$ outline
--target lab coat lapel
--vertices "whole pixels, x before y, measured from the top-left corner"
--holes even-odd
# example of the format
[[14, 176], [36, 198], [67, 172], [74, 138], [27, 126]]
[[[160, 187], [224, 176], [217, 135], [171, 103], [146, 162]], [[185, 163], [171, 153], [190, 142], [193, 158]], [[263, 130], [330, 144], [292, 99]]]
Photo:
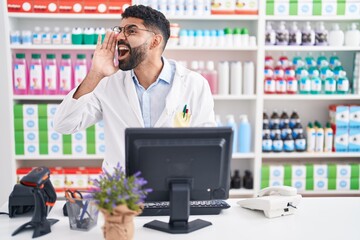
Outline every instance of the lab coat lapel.
[[130, 71], [128, 71], [125, 78], [125, 87], [128, 100], [130, 106], [134, 112], [141, 126], [144, 127], [144, 122], [142, 116], [139, 102], [138, 98], [134, 84], [133, 80], [131, 76]]
[[185, 87], [184, 75], [179, 73], [179, 71], [176, 71], [175, 74], [173, 81], [172, 86], [168, 95], [166, 98], [166, 103], [164, 111], [163, 111], [158, 120], [155, 124], [154, 127], [161, 127], [165, 125], [169, 120], [169, 118], [173, 118], [174, 115], [178, 105], [180, 104], [179, 100], [182, 99], [182, 95], [184, 94], [186, 86]]

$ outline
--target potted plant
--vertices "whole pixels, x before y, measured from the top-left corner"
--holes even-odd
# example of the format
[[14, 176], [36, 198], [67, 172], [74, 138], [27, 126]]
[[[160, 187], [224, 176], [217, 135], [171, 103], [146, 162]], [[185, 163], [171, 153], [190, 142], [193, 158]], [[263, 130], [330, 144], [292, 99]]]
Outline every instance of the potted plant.
[[128, 177], [118, 163], [118, 166], [114, 168], [114, 172], [110, 173], [105, 170], [99, 179], [93, 180], [94, 186], [90, 191], [89, 197], [93, 199], [95, 204], [97, 205], [104, 216], [105, 222], [103, 228], [104, 238], [107, 240], [129, 240], [133, 239], [134, 231], [134, 225], [133, 221], [134, 217], [142, 212], [143, 203], [148, 193], [152, 190], [143, 187], [148, 183], [144, 178], [140, 177], [140, 172]]

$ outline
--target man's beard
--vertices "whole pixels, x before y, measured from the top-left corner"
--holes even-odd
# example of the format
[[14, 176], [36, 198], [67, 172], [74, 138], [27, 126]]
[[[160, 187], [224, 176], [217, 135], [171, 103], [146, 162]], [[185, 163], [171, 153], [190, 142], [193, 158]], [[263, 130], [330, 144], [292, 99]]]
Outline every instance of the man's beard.
[[127, 58], [118, 61], [119, 65], [118, 63], [119, 70], [120, 69], [124, 71], [130, 70], [135, 68], [145, 59], [147, 54], [146, 51], [147, 41], [140, 45], [141, 46], [131, 48], [129, 45], [129, 55]]

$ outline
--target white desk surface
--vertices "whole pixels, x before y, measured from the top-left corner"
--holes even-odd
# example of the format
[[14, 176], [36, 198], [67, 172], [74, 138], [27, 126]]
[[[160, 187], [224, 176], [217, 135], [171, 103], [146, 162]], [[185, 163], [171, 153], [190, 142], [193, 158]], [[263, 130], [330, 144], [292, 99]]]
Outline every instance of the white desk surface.
[[[203, 216], [191, 216], [190, 220], [201, 218], [205, 220], [211, 221], [213, 225], [188, 234], [170, 234], [161, 232], [143, 227], [144, 224], [155, 219], [163, 221], [168, 221], [169, 217], [137, 217], [135, 221], [135, 240], [169, 240], [174, 239], [205, 240], [225, 240], [232, 239], [255, 240], [259, 239], [264, 240], [270, 239], [279, 240], [318, 240], [322, 239], [331, 240], [360, 240], [360, 197], [341, 197], [332, 198], [328, 197], [326, 198], [303, 198], [298, 207], [298, 211], [293, 215], [270, 219], [266, 218], [261, 212], [244, 209], [236, 204], [239, 199], [229, 199], [227, 202], [233, 207], [222, 211], [221, 215]], [[103, 239], [101, 228], [103, 224], [103, 219], [100, 213], [97, 226], [89, 231], [85, 232], [70, 230], [68, 219], [62, 215], [62, 211], [63, 201], [57, 201], [48, 218], [55, 218], [61, 220], [51, 227], [52, 232], [36, 239], [43, 240], [72, 239], [80, 240], [84, 239], [88, 240]], [[22, 216], [10, 219], [7, 215], [0, 215], [0, 239], [32, 239], [33, 230], [29, 230], [22, 232], [11, 238], [12, 231], [16, 231], [17, 227], [30, 220], [31, 216]], [[7, 211], [7, 203], [1, 207], [0, 211]]]

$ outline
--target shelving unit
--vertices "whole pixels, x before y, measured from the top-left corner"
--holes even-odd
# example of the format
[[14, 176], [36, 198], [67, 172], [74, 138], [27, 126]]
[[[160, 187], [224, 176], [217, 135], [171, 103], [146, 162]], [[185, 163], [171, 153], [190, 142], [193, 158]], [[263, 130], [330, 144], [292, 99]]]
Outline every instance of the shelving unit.
[[[226, 114], [233, 114], [236, 118], [241, 114], [247, 114], [252, 127], [252, 152], [248, 154], [233, 154], [232, 169], [240, 169], [242, 177], [245, 169], [250, 169], [254, 177], [254, 189], [250, 190], [243, 189], [230, 191], [231, 197], [241, 197], [254, 196], [260, 187], [261, 167], [263, 163], [293, 162], [297, 160], [316, 162], [337, 161], [355, 162], [359, 163], [360, 155], [356, 153], [321, 153], [317, 154], [305, 153], [262, 153], [262, 114], [265, 109], [269, 113], [275, 109], [279, 111], [285, 109], [289, 111], [297, 109], [304, 124], [310, 121], [318, 120], [325, 123], [328, 117], [327, 106], [336, 103], [349, 103], [360, 104], [360, 95], [267, 95], [263, 93], [264, 65], [264, 57], [268, 54], [277, 57], [284, 53], [291, 55], [299, 53], [303, 56], [310, 52], [316, 55], [322, 53], [329, 55], [334, 51], [341, 57], [348, 56], [344, 64], [352, 77], [354, 52], [360, 51], [360, 47], [323, 47], [313, 46], [309, 47], [279, 46], [264, 46], [265, 25], [267, 21], [309, 21], [313, 22], [322, 21], [331, 23], [337, 21], [344, 25], [352, 21], [360, 22], [360, 17], [333, 17], [311, 16], [265, 16], [265, 1], [259, 1], [259, 15], [224, 15], [202, 16], [168, 16], [171, 23], [179, 23], [181, 28], [191, 29], [198, 28], [204, 29], [208, 28], [215, 29], [230, 27], [247, 27], [251, 35], [255, 35], [257, 39], [257, 46], [232, 48], [228, 47], [188, 47], [168, 46], [164, 54], [167, 58], [189, 61], [196, 60], [231, 61], [254, 61], [256, 69], [255, 95], [246, 96], [214, 95], [215, 111], [224, 121]], [[5, 126], [3, 126], [4, 136], [9, 136], [7, 147], [12, 150], [6, 157], [6, 161], [10, 162], [10, 168], [0, 169], [0, 175], [4, 175], [14, 183], [16, 167], [43, 164], [66, 166], [72, 163], [94, 165], [101, 166], [102, 156], [64, 156], [59, 157], [47, 156], [23, 157], [14, 155], [13, 117], [12, 106], [17, 102], [48, 103], [60, 103], [64, 96], [60, 95], [42, 96], [36, 95], [12, 95], [12, 72], [11, 68], [12, 54], [24, 51], [25, 53], [53, 51], [57, 54], [62, 51], [71, 52], [85, 52], [89, 54], [94, 50], [95, 45], [9, 45], [9, 32], [11, 28], [20, 30], [31, 29], [36, 25], [53, 27], [59, 25], [73, 27], [102, 26], [109, 27], [117, 25], [120, 19], [118, 15], [106, 14], [101, 15], [93, 14], [41, 14], [7, 13], [6, 4], [2, 2], [0, 6], [2, 11], [0, 25], [4, 24], [4, 36], [3, 43], [4, 49], [0, 50], [1, 55], [6, 57], [1, 59], [0, 72], [4, 74], [0, 86], [0, 98], [6, 101], [4, 111], [0, 108], [6, 117]], [[307, 195], [360, 195], [360, 190], [340, 192], [336, 191], [323, 192], [317, 191], [303, 193]]]

